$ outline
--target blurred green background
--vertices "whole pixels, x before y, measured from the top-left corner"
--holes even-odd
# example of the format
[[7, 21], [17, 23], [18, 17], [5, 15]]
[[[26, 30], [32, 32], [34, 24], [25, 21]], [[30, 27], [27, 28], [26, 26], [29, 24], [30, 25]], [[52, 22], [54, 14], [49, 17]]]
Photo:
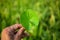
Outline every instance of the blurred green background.
[[27, 38], [23, 38], [23, 40], [60, 40], [60, 0], [0, 0], [0, 35], [1, 33], [1, 32], [5, 27], [10, 26], [17, 23], [22, 24], [26, 29], [31, 36]]

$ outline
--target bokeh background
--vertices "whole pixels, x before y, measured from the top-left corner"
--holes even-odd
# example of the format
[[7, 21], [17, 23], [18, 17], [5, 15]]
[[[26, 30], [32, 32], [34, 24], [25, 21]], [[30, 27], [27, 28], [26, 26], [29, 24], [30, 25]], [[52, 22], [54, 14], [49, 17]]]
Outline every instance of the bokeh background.
[[30, 34], [30, 37], [27, 38], [23, 38], [23, 40], [60, 40], [60, 0], [0, 0], [0, 34], [1, 36], [1, 31], [6, 27], [10, 26], [17, 23], [21, 24], [25, 27], [27, 32]]

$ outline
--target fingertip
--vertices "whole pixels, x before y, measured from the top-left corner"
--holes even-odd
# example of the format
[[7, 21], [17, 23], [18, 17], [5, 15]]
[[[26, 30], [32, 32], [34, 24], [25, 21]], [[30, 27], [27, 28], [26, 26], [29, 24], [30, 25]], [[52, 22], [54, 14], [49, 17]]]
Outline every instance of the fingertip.
[[25, 30], [25, 28], [23, 27], [20, 29], [23, 33]]
[[19, 29], [23, 27], [22, 24], [15, 24], [14, 27], [15, 29]]
[[17, 33], [18, 34], [20, 35], [24, 33], [25, 29], [23, 26], [22, 29], [21, 27]]

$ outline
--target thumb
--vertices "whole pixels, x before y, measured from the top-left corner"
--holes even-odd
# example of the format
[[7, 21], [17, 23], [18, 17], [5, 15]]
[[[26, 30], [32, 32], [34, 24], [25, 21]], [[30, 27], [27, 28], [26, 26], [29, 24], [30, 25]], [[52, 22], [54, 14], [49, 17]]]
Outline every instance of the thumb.
[[16, 34], [14, 40], [21, 40], [22, 34], [24, 33], [25, 29], [23, 26], [20, 30], [19, 28], [19, 30]]

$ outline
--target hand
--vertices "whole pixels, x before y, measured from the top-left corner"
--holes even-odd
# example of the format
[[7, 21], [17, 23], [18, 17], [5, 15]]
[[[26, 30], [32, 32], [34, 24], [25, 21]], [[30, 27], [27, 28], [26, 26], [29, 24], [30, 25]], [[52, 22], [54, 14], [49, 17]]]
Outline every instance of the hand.
[[[28, 36], [28, 34], [24, 32], [25, 30], [25, 28], [20, 24], [17, 24], [13, 25], [4, 29], [3, 30], [1, 34], [1, 40], [20, 40], [24, 37]], [[20, 29], [17, 31], [15, 30]]]

